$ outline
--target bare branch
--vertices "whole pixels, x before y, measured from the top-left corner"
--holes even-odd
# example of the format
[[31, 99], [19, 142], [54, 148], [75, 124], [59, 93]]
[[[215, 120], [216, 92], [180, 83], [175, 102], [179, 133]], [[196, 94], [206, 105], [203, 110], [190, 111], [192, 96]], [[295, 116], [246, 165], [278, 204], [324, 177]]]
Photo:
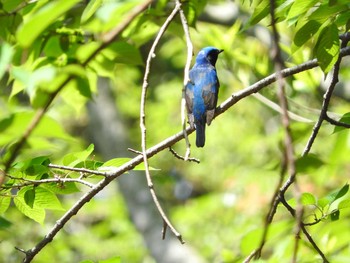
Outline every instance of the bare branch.
[[[188, 160], [190, 155], [190, 144], [186, 130], [186, 109], [185, 92], [185, 88], [188, 82], [190, 81], [189, 74], [191, 62], [193, 55], [193, 46], [190, 35], [189, 30], [189, 29], [186, 17], [182, 9], [179, 10], [181, 22], [184, 30], [186, 40], [187, 50], [187, 58], [184, 70], [184, 79], [182, 91], [181, 108], [181, 117], [183, 130], [186, 144], [186, 147], [185, 160]], [[181, 5], [180, 1], [176, 0], [176, 5]]]
[[195, 163], [200, 163], [200, 160], [195, 158], [189, 158], [185, 159], [187, 158], [181, 156], [171, 147], [169, 147], [169, 151], [177, 158], [181, 160], [188, 161], [197, 162]]
[[350, 124], [336, 120], [332, 118], [327, 114], [324, 116], [324, 120], [325, 120], [331, 124], [337, 126], [338, 126], [346, 128], [350, 128]]
[[180, 2], [176, 2], [175, 6], [172, 12], [168, 17], [160, 29], [154, 41], [147, 57], [146, 66], [142, 88], [140, 111], [140, 119], [141, 139], [141, 143], [143, 160], [145, 167], [145, 171], [149, 189], [153, 200], [164, 222], [163, 233], [164, 238], [166, 228], [169, 227], [174, 234], [180, 241], [181, 243], [185, 243], [184, 242], [181, 235], [174, 227], [171, 223], [160, 204], [160, 203], [154, 189], [154, 187], [149, 169], [148, 159], [146, 151], [147, 150], [146, 143], [146, 116], [145, 111], [146, 101], [146, 97], [148, 86], [148, 77], [149, 77], [152, 58], [156, 57], [155, 56], [155, 50], [161, 38], [165, 32], [167, 28], [172, 21], [180, 10], [181, 6]]
[[88, 169], [84, 168], [79, 168], [66, 166], [51, 164], [48, 165], [49, 168], [53, 168], [61, 170], [65, 170], [74, 172], [78, 172], [86, 174], [98, 175], [102, 176], [106, 176], [108, 173], [95, 170]]
[[60, 183], [73, 182], [85, 185], [89, 187], [89, 188], [93, 188], [94, 186], [94, 184], [92, 184], [86, 181], [80, 179], [72, 178], [61, 178], [61, 177], [45, 179], [37, 180], [32, 180], [24, 178], [18, 178], [8, 175], [6, 175], [10, 178], [18, 180], [25, 182], [23, 183], [16, 184], [9, 186], [1, 186], [0, 189], [5, 189], [20, 188], [25, 186], [34, 185], [38, 185], [48, 183]]
[[[310, 151], [313, 144], [317, 136], [323, 122], [326, 119], [329, 121], [329, 117], [328, 120], [327, 117], [327, 113], [330, 101], [335, 87], [339, 80], [338, 76], [341, 62], [343, 56], [341, 56], [341, 51], [337, 61], [334, 66], [332, 79], [330, 84], [324, 95], [324, 97], [321, 110], [318, 121], [316, 123], [313, 128], [312, 134], [310, 136], [306, 146], [305, 147], [303, 152], [303, 156], [307, 155]], [[340, 37], [342, 40], [341, 46], [341, 50], [344, 50], [346, 48], [347, 44], [350, 40], [349, 36], [350, 34], [345, 34]]]

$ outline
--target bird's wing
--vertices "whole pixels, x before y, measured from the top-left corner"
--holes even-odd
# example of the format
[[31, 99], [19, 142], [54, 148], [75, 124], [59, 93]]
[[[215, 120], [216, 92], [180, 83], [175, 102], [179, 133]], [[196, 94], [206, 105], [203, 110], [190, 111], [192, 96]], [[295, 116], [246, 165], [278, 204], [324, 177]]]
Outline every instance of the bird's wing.
[[213, 69], [208, 69], [208, 71], [204, 80], [202, 84], [203, 84], [202, 95], [207, 112], [206, 121], [209, 126], [215, 114], [215, 109], [217, 104], [219, 88], [220, 85], [217, 76], [216, 70], [212, 68]]

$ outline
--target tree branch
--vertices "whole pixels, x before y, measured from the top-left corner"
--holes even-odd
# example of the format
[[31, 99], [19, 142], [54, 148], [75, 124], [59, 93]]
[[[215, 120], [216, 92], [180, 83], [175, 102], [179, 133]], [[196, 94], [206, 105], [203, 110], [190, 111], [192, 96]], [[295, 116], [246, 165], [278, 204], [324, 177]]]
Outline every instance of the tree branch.
[[164, 211], [161, 205], [155, 192], [149, 168], [148, 159], [146, 151], [147, 150], [146, 141], [146, 115], [145, 111], [147, 90], [148, 88], [148, 77], [149, 77], [152, 58], [155, 57], [155, 50], [161, 38], [169, 25], [173, 20], [181, 8], [181, 2], [176, 2], [175, 6], [172, 12], [168, 17], [160, 29], [154, 41], [150, 50], [147, 58], [142, 89], [140, 111], [140, 118], [141, 140], [141, 144], [143, 160], [145, 166], [145, 170], [148, 186], [153, 200], [164, 222], [163, 231], [163, 239], [166, 232], [166, 227], [169, 227], [174, 234], [183, 244], [184, 242], [181, 235], [174, 227], [171, 223]]
[[[339, 71], [342, 58], [341, 51], [338, 58], [338, 59], [334, 66], [333, 74], [331, 82], [329, 86], [324, 95], [324, 97], [321, 110], [318, 121], [316, 123], [313, 128], [312, 134], [310, 136], [306, 146], [305, 147], [303, 152], [303, 156], [307, 155], [310, 151], [313, 144], [317, 136], [321, 126], [324, 120], [326, 120], [330, 121], [330, 118], [328, 118], [327, 113], [330, 101], [335, 87], [339, 80]], [[348, 33], [341, 36], [341, 50], [344, 50], [346, 48], [347, 44], [350, 40], [350, 33]]]
[[[190, 68], [193, 55], [193, 46], [190, 35], [189, 30], [188, 23], [185, 15], [182, 9], [179, 10], [180, 13], [180, 17], [181, 21], [183, 27], [186, 40], [187, 52], [187, 58], [184, 70], [184, 79], [182, 91], [181, 106], [181, 119], [186, 145], [185, 161], [189, 159], [190, 153], [190, 144], [186, 130], [186, 109], [185, 92], [185, 88], [187, 84], [190, 80], [189, 75]], [[176, 2], [179, 6], [181, 4], [179, 0], [176, 0]]]

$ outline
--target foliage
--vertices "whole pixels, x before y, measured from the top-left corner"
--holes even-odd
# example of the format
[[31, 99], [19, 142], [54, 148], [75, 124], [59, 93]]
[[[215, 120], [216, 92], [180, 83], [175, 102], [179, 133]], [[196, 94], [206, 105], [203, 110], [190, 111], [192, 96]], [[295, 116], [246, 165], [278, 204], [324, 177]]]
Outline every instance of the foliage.
[[[0, 104], [0, 239], [2, 243], [0, 260], [14, 263], [24, 256], [13, 247], [26, 248], [35, 246], [57, 220], [74, 206], [83, 195], [133, 162], [134, 158], [119, 157], [103, 160], [93, 144], [84, 137], [84, 130], [89, 120], [86, 107], [98, 93], [98, 78], [109, 78], [119, 111], [123, 116], [132, 147], [141, 148], [138, 121], [141, 81], [146, 65], [144, 59], [158, 31], [173, 8], [173, 2], [159, 1], [144, 7], [137, 15], [131, 16], [143, 3], [139, 1], [83, 1], [45, 0], [39, 1], [5, 0], [0, 2]], [[260, 91], [267, 101], [251, 95], [218, 117], [207, 130], [208, 142], [204, 149], [192, 148], [192, 155], [201, 160], [200, 164], [184, 162], [160, 151], [150, 163], [158, 193], [166, 202], [169, 213], [186, 241], [194, 246], [208, 262], [241, 262], [259, 247], [265, 228], [261, 218], [265, 218], [275, 191], [282, 177], [285, 133], [279, 115], [275, 110], [276, 91], [272, 85]], [[350, 76], [345, 56], [340, 66], [339, 82], [328, 107], [330, 125], [324, 123], [315, 140], [311, 153], [301, 156], [322, 108], [322, 96], [329, 83], [323, 81], [325, 75], [330, 79], [339, 59], [343, 39], [350, 27], [349, 1], [298, 1], [278, 1], [274, 10], [283, 58], [288, 68], [316, 58], [320, 67], [306, 69], [286, 80], [286, 96], [290, 111], [311, 122], [292, 121], [290, 126], [293, 142], [297, 183], [301, 191], [299, 200], [293, 191], [286, 192], [287, 205], [296, 210], [301, 206], [304, 210], [302, 222], [330, 262], [346, 262], [350, 259], [348, 226], [350, 201], [348, 180], [349, 144], [349, 107], [345, 84]], [[275, 61], [270, 53], [272, 39], [270, 0], [244, 1], [236, 4], [240, 14], [230, 24], [219, 24], [220, 13], [212, 22], [202, 17], [213, 5], [222, 6], [224, 2], [189, 0], [181, 5], [191, 29], [191, 39], [196, 52], [203, 46], [217, 46], [225, 51], [216, 63], [221, 84], [219, 104], [237, 92], [274, 72]], [[100, 198], [93, 198], [75, 223], [69, 222], [68, 230], [61, 230], [52, 245], [39, 252], [37, 262], [60, 261], [70, 258], [75, 262], [91, 262], [152, 261], [127, 215], [127, 210], [118, 190], [105, 188]], [[170, 24], [158, 46], [152, 63], [146, 109], [147, 146], [154, 145], [181, 130], [180, 106], [183, 71], [186, 59], [186, 44], [180, 19], [176, 17]], [[288, 262], [293, 256], [295, 219], [281, 203], [268, 231], [260, 262]], [[312, 262], [321, 258], [302, 233], [297, 262]], [[185, 181], [191, 186], [192, 195], [179, 199], [175, 189]], [[142, 159], [125, 170], [146, 170]], [[179, 153], [185, 152], [182, 140], [173, 147]], [[117, 255], [111, 247], [118, 247]]]

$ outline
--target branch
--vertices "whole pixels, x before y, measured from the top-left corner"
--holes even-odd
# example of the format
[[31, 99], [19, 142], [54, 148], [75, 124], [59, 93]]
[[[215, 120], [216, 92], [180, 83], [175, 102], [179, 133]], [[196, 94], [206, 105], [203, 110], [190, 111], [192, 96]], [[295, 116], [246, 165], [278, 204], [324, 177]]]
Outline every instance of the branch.
[[[186, 109], [185, 92], [185, 88], [187, 84], [190, 80], [189, 75], [190, 67], [193, 54], [193, 46], [190, 35], [189, 30], [188, 23], [185, 15], [182, 9], [179, 10], [180, 14], [180, 17], [181, 21], [184, 31], [186, 39], [187, 51], [187, 58], [184, 70], [184, 79], [182, 91], [181, 106], [181, 118], [184, 135], [186, 144], [186, 149], [185, 160], [189, 160], [188, 159], [190, 155], [190, 144], [186, 130]], [[176, 4], [180, 5], [180, 1], [176, 0]]]
[[74, 172], [78, 172], [83, 173], [95, 175], [106, 176], [107, 174], [106, 172], [102, 172], [100, 171], [94, 170], [83, 168], [78, 168], [66, 166], [52, 164], [48, 164], [49, 169], [50, 168], [54, 168], [57, 169], [70, 171]]
[[61, 177], [46, 179], [37, 180], [33, 180], [22, 178], [17, 178], [12, 176], [6, 175], [10, 178], [18, 180], [24, 181], [24, 183], [16, 184], [9, 186], [1, 186], [0, 189], [9, 189], [20, 188], [25, 186], [34, 185], [38, 185], [46, 183], [60, 183], [73, 182], [82, 184], [88, 186], [89, 188], [93, 188], [94, 186], [95, 185], [88, 182], [80, 179], [72, 178], [61, 178]]
[[164, 211], [161, 205], [155, 192], [149, 168], [148, 159], [146, 151], [146, 115], [145, 111], [147, 90], [148, 88], [148, 79], [149, 77], [152, 58], [155, 57], [155, 50], [161, 38], [169, 25], [173, 20], [177, 14], [181, 9], [181, 2], [176, 2], [175, 6], [172, 12], [168, 17], [160, 29], [154, 41], [147, 57], [146, 66], [142, 88], [141, 100], [140, 111], [140, 119], [141, 139], [141, 143], [143, 160], [145, 167], [145, 171], [148, 185], [153, 200], [164, 222], [163, 231], [163, 239], [166, 232], [166, 228], [169, 227], [174, 234], [180, 241], [181, 243], [185, 243], [184, 242], [181, 235], [174, 227], [171, 223]]
[[[84, 194], [79, 201], [62, 216], [44, 238], [35, 246], [26, 252], [26, 256], [23, 262], [29, 263], [47, 244], [51, 242], [56, 235], [71, 218], [87, 203], [98, 193], [102, 190], [112, 181], [121, 175], [133, 169], [137, 165], [143, 162], [143, 155], [138, 155], [112, 172], [105, 173], [105, 178], [97, 184], [88, 192]], [[246, 88], [238, 92], [234, 93], [225, 101], [219, 106], [216, 112], [216, 118], [242, 99], [266, 87], [276, 81], [276, 73], [269, 76]], [[146, 152], [147, 158], [151, 158], [158, 153], [170, 147], [184, 138], [184, 133], [181, 131], [150, 148]], [[287, 77], [310, 69], [318, 66], [317, 60], [315, 59], [293, 67], [281, 70], [282, 77]], [[350, 47], [341, 49], [340, 56], [346, 56], [350, 55]], [[188, 135], [193, 132], [194, 128], [187, 127], [186, 131]]]
[[275, 69], [277, 70], [278, 78], [277, 82], [278, 88], [277, 93], [282, 111], [282, 122], [285, 132], [284, 150], [286, 159], [285, 163], [289, 169], [289, 176], [288, 181], [294, 182], [294, 194], [297, 201], [295, 216], [296, 220], [295, 239], [292, 262], [297, 262], [297, 257], [299, 245], [299, 238], [302, 222], [303, 208], [300, 200], [301, 196], [300, 190], [298, 184], [296, 180], [296, 167], [294, 149], [293, 141], [290, 126], [290, 121], [288, 113], [288, 104], [285, 93], [285, 83], [280, 73], [284, 66], [284, 62], [282, 58], [281, 51], [279, 44], [279, 35], [276, 24], [275, 9], [276, 4], [275, 0], [270, 0], [270, 12], [272, 23], [271, 23], [273, 34], [273, 48], [275, 55]]
[[[331, 82], [329, 86], [324, 95], [321, 111], [319, 118], [315, 125], [314, 125], [312, 133], [310, 136], [306, 146], [305, 147], [303, 152], [303, 156], [307, 155], [310, 151], [313, 144], [317, 136], [323, 121], [327, 119], [330, 123], [331, 122], [329, 116], [328, 118], [327, 113], [330, 101], [335, 87], [339, 80], [338, 75], [339, 75], [339, 71], [342, 58], [341, 52], [340, 53], [340, 54], [337, 61], [334, 66], [333, 74]], [[348, 33], [341, 36], [341, 51], [343, 50], [346, 48], [347, 44], [350, 40], [350, 33]]]
[[180, 156], [172, 147], [169, 147], [169, 151], [178, 159], [185, 161], [191, 161], [189, 162], [193, 161], [192, 162], [200, 163], [200, 160], [195, 158], [188, 158]]
[[330, 115], [326, 114], [324, 117], [324, 120], [328, 122], [333, 125], [342, 127], [346, 128], [350, 128], [350, 124], [348, 123], [342, 122], [338, 120], [336, 120], [328, 116]]

